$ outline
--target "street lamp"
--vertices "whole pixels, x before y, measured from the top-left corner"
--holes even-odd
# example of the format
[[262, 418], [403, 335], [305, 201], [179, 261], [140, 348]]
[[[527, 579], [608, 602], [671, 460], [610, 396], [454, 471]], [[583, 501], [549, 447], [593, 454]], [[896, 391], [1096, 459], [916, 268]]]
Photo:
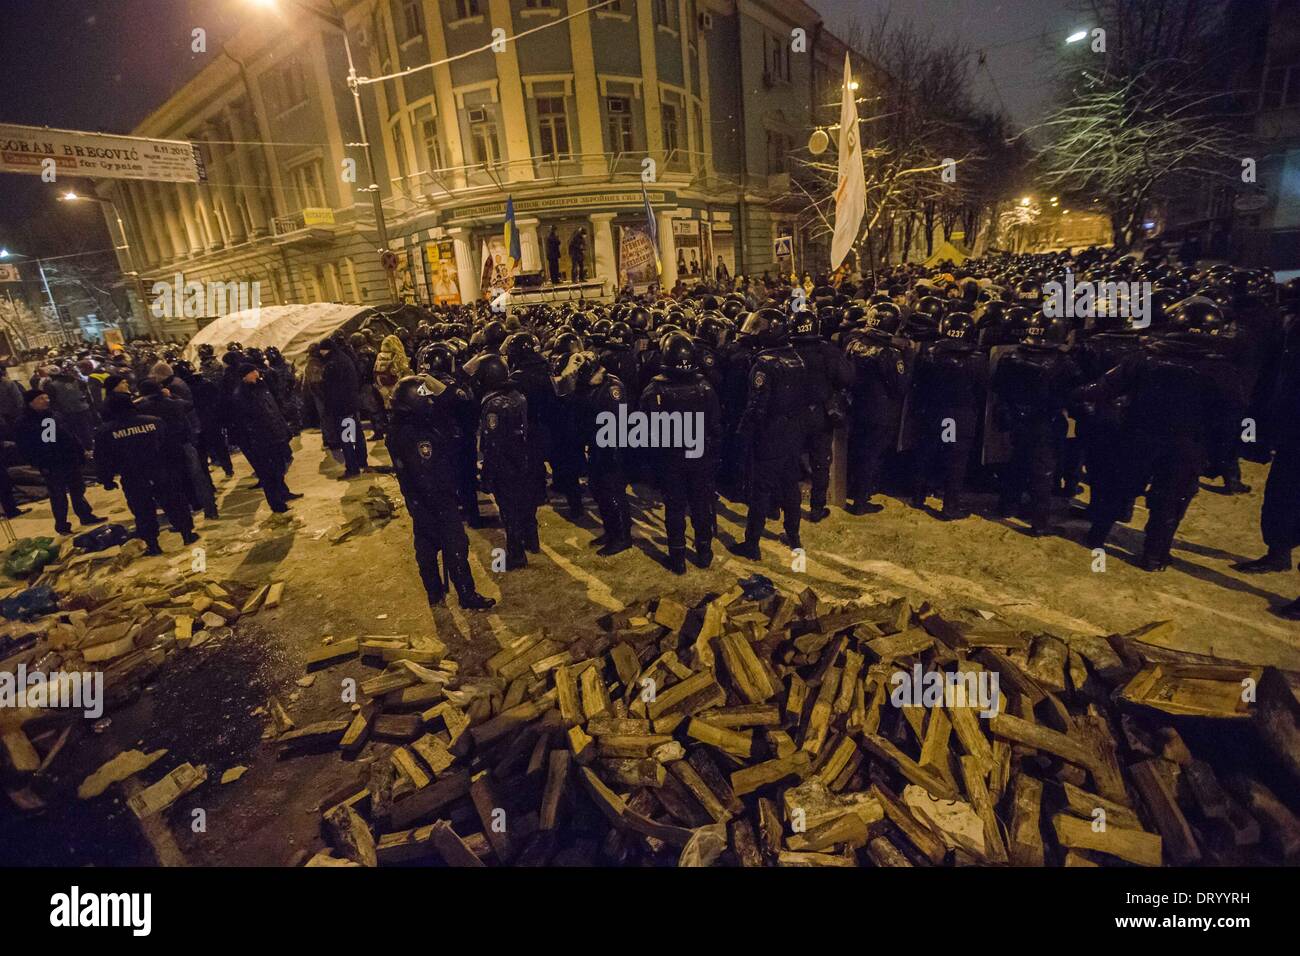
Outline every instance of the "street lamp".
[[1085, 40], [1089, 34], [1087, 30], [1078, 30], [1067, 37], [1065, 41], [1066, 44], [1073, 44]]
[[120, 212], [113, 200], [95, 196], [84, 196], [70, 189], [58, 198], [63, 202], [80, 202], [85, 201], [96, 202], [111, 209], [121, 240], [121, 245], [114, 248], [122, 252], [126, 271], [124, 275], [129, 277], [134, 281], [141, 307], [146, 316], [146, 326], [150, 325], [148, 319], [150, 312], [141, 274], [134, 264], [134, 257]]
[[[358, 128], [364, 148], [370, 179], [369, 191], [371, 195], [381, 255], [388, 252], [388, 235], [381, 197], [375, 171], [376, 167], [372, 146], [367, 131], [359, 90], [358, 76], [345, 23], [342, 17], [332, 12], [326, 12], [300, 0], [287, 0], [294, 6], [318, 18], [338, 30], [342, 37], [348, 66], [347, 85], [353, 96]], [[251, 4], [267, 11], [278, 10], [279, 0], [248, 0]], [[391, 296], [396, 300], [396, 291], [392, 273], [385, 269]]]

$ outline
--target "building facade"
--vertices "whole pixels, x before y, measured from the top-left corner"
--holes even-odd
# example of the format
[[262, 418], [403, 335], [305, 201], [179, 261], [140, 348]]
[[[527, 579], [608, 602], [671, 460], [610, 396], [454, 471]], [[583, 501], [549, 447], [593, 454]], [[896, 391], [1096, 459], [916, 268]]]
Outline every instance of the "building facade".
[[[620, 253], [626, 230], [646, 230], [645, 198], [655, 215], [664, 286], [724, 270], [731, 276], [804, 267], [788, 161], [816, 125], [836, 116], [845, 47], [824, 29], [815, 11], [799, 0], [614, 0], [588, 13], [589, 0], [354, 0], [337, 3], [332, 19], [281, 0], [282, 17], [260, 15], [196, 77], [138, 126], [134, 134], [199, 142], [208, 176], [206, 184], [112, 183], [100, 189], [122, 215], [133, 260], [146, 288], [182, 273], [185, 281], [259, 283], [261, 302], [468, 302], [479, 296], [484, 255], [499, 256], [506, 200], [513, 199], [524, 272], [549, 271], [547, 248], [558, 238], [562, 278], [574, 278], [569, 239], [585, 231], [586, 271], [613, 291], [621, 282]], [[343, 28], [352, 53], [395, 269], [382, 266], [366, 154], [347, 77]]]

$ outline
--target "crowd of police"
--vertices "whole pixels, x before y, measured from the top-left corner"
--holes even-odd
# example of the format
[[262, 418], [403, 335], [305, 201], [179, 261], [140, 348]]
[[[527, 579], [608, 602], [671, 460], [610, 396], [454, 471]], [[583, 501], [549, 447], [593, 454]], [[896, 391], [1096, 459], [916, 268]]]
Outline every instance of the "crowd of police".
[[[799, 548], [801, 521], [827, 518], [835, 435], [844, 435], [848, 514], [875, 514], [887, 489], [922, 509], [937, 492], [942, 520], [966, 519], [971, 489], [996, 491], [998, 515], [1023, 517], [1031, 535], [1052, 533], [1056, 499], [1075, 499], [1086, 482], [1089, 503], [1066, 512], [1089, 523], [1087, 546], [1102, 549], [1114, 524], [1130, 521], [1139, 496], [1149, 510], [1140, 565], [1151, 572], [1167, 568], [1177, 528], [1204, 478], [1221, 479], [1223, 494], [1244, 493], [1239, 460], [1272, 461], [1261, 517], [1266, 556], [1237, 566], [1243, 572], [1289, 570], [1300, 521], [1300, 288], [1256, 269], [1183, 267], [1157, 256], [1138, 258], [1090, 248], [1074, 254], [1001, 255], [933, 268], [900, 264], [858, 281], [789, 283], [741, 280], [728, 292], [705, 286], [682, 296], [622, 296], [612, 304], [444, 307], [412, 328], [384, 336], [338, 334], [312, 347], [301, 375], [273, 349], [202, 349], [196, 367], [172, 353], [81, 357], [80, 381], [98, 383], [89, 402], [96, 424], [51, 407], [59, 365], [39, 371], [16, 423], [18, 445], [47, 478], [59, 531], [66, 531], [68, 500], [84, 524], [95, 522], [78, 479], [83, 451], [93, 446], [97, 477], [109, 487], [119, 477], [142, 539], [156, 551], [159, 505], [186, 542], [194, 540], [193, 511], [217, 516], [209, 466], [231, 473], [231, 447], [244, 452], [273, 511], [285, 511], [296, 496], [285, 485], [293, 435], [315, 420], [348, 479], [369, 470], [367, 441], [384, 439], [413, 521], [416, 559], [431, 604], [441, 603], [453, 585], [463, 608], [491, 607], [474, 586], [465, 527], [485, 527], [479, 492], [491, 494], [505, 535], [505, 570], [523, 567], [539, 549], [537, 512], [552, 496], [577, 521], [592, 497], [604, 531], [592, 544], [606, 557], [634, 546], [630, 484], [651, 485], [662, 495], [670, 571], [712, 563], [719, 494], [748, 506], [744, 536], [728, 549], [756, 561], [767, 521], [780, 519], [787, 547]], [[632, 411], [696, 416], [703, 425], [702, 455], [680, 447], [632, 447], [600, 424]], [[1081, 304], [1043, 298], [1068, 273], [1071, 288], [1111, 289]], [[57, 441], [39, 441], [53, 415]], [[805, 520], [801, 482], [811, 483]], [[1279, 612], [1300, 619], [1300, 602]]]

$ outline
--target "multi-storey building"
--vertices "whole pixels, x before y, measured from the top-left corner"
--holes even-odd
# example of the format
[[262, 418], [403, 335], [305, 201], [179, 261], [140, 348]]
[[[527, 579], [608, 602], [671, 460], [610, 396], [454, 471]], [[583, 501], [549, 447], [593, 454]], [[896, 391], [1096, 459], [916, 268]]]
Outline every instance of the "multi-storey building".
[[[834, 122], [845, 48], [802, 0], [612, 0], [584, 14], [597, 0], [340, 0], [279, 0], [279, 15], [250, 10], [248, 24], [202, 71], [138, 126], [134, 134], [200, 142], [208, 179], [205, 184], [115, 183], [101, 187], [122, 215], [131, 251], [146, 288], [156, 281], [258, 282], [263, 304], [325, 300], [378, 305], [399, 295], [420, 301], [472, 300], [479, 295], [483, 251], [500, 242], [507, 197], [513, 198], [524, 272], [543, 270], [552, 229], [560, 241], [562, 274], [572, 277], [568, 239], [585, 230], [587, 273], [617, 287], [622, 230], [646, 227], [644, 187], [655, 216], [664, 286], [724, 266], [730, 275], [805, 266], [789, 178], [789, 154], [803, 146], [815, 122]], [[380, 262], [367, 159], [347, 78], [344, 28], [361, 81], [359, 91], [391, 249], [399, 255], [392, 282]], [[776, 261], [776, 239], [793, 235], [796, 261]]]

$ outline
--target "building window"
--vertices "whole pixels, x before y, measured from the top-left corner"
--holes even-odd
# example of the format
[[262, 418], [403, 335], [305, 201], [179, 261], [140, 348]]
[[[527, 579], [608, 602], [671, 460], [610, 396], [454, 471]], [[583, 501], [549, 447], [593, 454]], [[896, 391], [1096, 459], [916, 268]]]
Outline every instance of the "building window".
[[317, 208], [326, 206], [326, 202], [321, 167], [318, 159], [290, 168], [290, 177], [300, 199], [300, 208]]
[[523, 5], [524, 9], [535, 10], [540, 10], [544, 9], [548, 10], [556, 8], [556, 0], [523, 0]]
[[275, 113], [282, 113], [306, 101], [308, 96], [305, 78], [301, 64], [295, 56], [269, 75], [268, 90]]
[[768, 33], [765, 39], [765, 76], [769, 83], [776, 82], [789, 82], [791, 78], [791, 67], [790, 54], [785, 42], [782, 38]]
[[456, 19], [463, 20], [480, 15], [479, 0], [455, 0], [454, 6], [455, 6]]
[[787, 158], [793, 147], [791, 138], [784, 134], [767, 131], [767, 172], [770, 176], [788, 172]]
[[391, 127], [396, 164], [396, 177], [399, 181], [399, 188], [405, 189], [406, 184], [405, 180], [408, 174], [408, 160], [404, 132], [399, 118]]
[[675, 0], [653, 0], [654, 19], [656, 24], [671, 29], [675, 28], [676, 22], [676, 9]]
[[612, 152], [632, 152], [635, 148], [632, 103], [630, 97], [616, 96], [608, 96], [606, 102], [608, 144]]
[[474, 161], [484, 165], [495, 165], [500, 162], [501, 156], [496, 124], [483, 108], [468, 110], [470, 121], [469, 125]]
[[425, 164], [424, 169], [428, 171], [436, 171], [445, 168], [437, 122], [430, 107], [426, 106], [416, 111], [415, 118], [415, 127], [420, 139], [422, 150], [422, 158]]
[[665, 101], [661, 104], [661, 116], [664, 151], [670, 160], [677, 159], [677, 154], [681, 147], [679, 121], [679, 112], [676, 104]]
[[402, 29], [400, 42], [404, 43], [412, 39], [423, 36], [424, 32], [424, 25], [422, 11], [422, 0], [403, 0], [402, 7], [402, 15], [400, 21]]
[[543, 158], [552, 160], [568, 158], [570, 150], [565, 101], [564, 96], [543, 96], [534, 98], [537, 115], [539, 138], [539, 153]]

